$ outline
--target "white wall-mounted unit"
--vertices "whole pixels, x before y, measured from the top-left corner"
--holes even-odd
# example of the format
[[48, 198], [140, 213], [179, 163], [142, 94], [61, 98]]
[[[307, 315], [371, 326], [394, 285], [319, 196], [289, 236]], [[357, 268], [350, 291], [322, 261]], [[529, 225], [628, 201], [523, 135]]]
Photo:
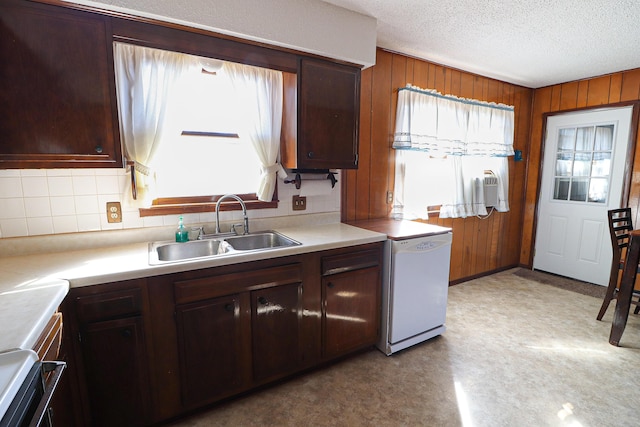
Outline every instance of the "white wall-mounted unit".
[[496, 175], [491, 171], [485, 171], [483, 182], [484, 203], [486, 207], [492, 207], [498, 205], [498, 179]]

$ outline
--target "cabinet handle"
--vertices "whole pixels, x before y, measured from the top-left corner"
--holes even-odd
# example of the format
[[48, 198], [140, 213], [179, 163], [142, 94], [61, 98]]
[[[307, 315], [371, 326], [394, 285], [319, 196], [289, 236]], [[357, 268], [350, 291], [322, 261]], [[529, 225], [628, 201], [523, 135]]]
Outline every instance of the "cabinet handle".
[[330, 281], [327, 285], [327, 287], [332, 289], [333, 287], [334, 289], [334, 284], [331, 282]]
[[314, 156], [314, 152], [310, 151], [310, 153], [309, 151], [307, 155], [308, 157], [309, 158], [313, 158]]
[[129, 328], [122, 330], [122, 331], [121, 335], [126, 338], [127, 338], [131, 337], [132, 333], [130, 329]]
[[258, 300], [259, 303], [263, 305], [266, 305], [268, 302], [266, 298], [264, 297], [259, 297]]
[[96, 145], [95, 150], [96, 153], [101, 154], [103, 151], [103, 147], [100, 145]]
[[224, 307], [225, 311], [229, 312], [233, 312], [234, 310], [234, 305], [230, 303], [226, 303]]

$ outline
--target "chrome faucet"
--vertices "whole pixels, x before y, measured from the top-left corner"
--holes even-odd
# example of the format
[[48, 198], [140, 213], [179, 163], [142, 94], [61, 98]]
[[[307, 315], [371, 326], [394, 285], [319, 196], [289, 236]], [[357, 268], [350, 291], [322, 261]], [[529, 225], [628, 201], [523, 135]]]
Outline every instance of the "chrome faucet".
[[[220, 233], [219, 218], [219, 211], [220, 205], [223, 200], [227, 198], [232, 198], [238, 201], [241, 205], [243, 213], [243, 217], [244, 221], [243, 227], [244, 229], [243, 234], [249, 234], [249, 223], [248, 219], [246, 206], [243, 200], [239, 196], [232, 194], [227, 194], [222, 196], [217, 200], [215, 209], [216, 211], [216, 222], [215, 233]], [[232, 230], [235, 231], [235, 225]]]

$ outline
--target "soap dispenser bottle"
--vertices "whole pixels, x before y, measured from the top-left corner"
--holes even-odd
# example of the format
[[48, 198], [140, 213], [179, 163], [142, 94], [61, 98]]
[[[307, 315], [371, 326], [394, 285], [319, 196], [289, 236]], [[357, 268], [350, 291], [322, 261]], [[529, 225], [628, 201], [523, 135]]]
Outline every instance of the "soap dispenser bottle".
[[183, 223], [183, 219], [182, 214], [180, 217], [179, 215], [178, 227], [175, 233], [175, 241], [178, 242], [186, 242], [190, 239], [189, 238], [188, 232]]

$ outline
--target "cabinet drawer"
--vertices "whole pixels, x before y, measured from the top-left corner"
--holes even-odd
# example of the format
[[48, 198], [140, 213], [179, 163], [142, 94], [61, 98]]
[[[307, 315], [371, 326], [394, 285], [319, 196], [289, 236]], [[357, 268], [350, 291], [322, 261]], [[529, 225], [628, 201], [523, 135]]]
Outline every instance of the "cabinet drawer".
[[380, 250], [372, 249], [350, 253], [324, 257], [322, 259], [322, 275], [325, 276], [356, 270], [377, 266], [380, 264]]
[[142, 307], [142, 293], [140, 289], [127, 289], [94, 295], [78, 297], [76, 300], [76, 307], [78, 319], [81, 323], [92, 322], [122, 317], [132, 316], [140, 314]]
[[47, 324], [45, 328], [32, 349], [38, 354], [39, 359], [45, 361], [57, 360], [61, 344], [63, 323], [62, 320], [62, 313], [59, 312], [54, 314]]
[[180, 304], [228, 295], [237, 292], [293, 283], [302, 282], [302, 269], [299, 263], [250, 271], [240, 272], [180, 281], [175, 283], [175, 303]]

